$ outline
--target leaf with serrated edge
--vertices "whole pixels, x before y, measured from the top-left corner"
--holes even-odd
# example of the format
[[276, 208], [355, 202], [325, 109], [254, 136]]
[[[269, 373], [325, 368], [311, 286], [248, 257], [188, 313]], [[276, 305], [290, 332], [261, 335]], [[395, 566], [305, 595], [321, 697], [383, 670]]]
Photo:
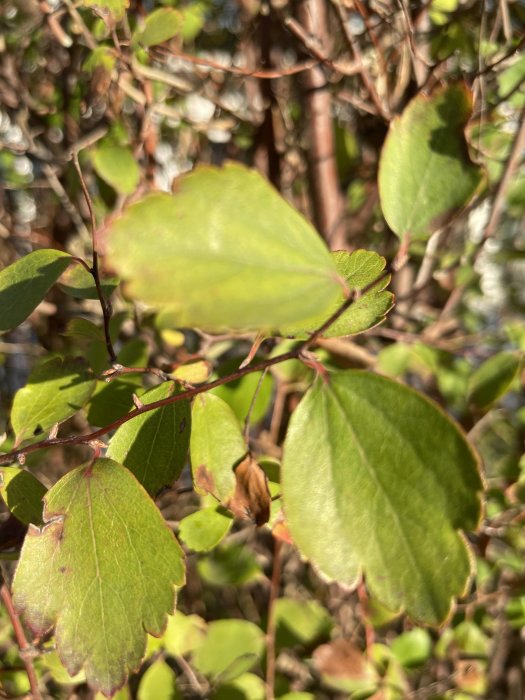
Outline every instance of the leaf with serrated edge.
[[32, 523], [38, 525], [42, 524], [42, 500], [47, 490], [41, 482], [31, 473], [18, 467], [7, 466], [0, 469], [0, 494], [11, 513], [21, 522], [25, 524]]
[[344, 285], [329, 253], [318, 234], [305, 219], [284, 200], [260, 174], [239, 164], [229, 163], [224, 168], [200, 167], [176, 180], [174, 195], [155, 193], [134, 204], [108, 225], [105, 241], [108, 262], [127, 283], [128, 293], [148, 303], [175, 314], [178, 326], [201, 327], [211, 330], [234, 329], [270, 330], [280, 326], [307, 322], [332, 305], [339, 296]]
[[450, 86], [440, 87], [430, 96], [419, 94], [410, 102], [401, 115], [393, 120], [381, 153], [378, 182], [381, 205], [386, 220], [391, 229], [401, 238], [408, 234], [412, 239], [425, 239], [448, 222], [468, 204], [484, 180], [484, 170], [470, 160], [464, 130], [472, 112], [472, 94], [465, 84], [459, 83]]
[[184, 584], [184, 558], [181, 548], [153, 502], [128, 469], [109, 459], [98, 459], [93, 464], [80, 467], [68, 473], [45, 495], [44, 525], [42, 529], [31, 526], [23, 546], [13, 585], [15, 605], [35, 634], [41, 635], [54, 627], [58, 653], [69, 674], [74, 676], [82, 667], [90, 684], [108, 696], [124, 684], [128, 672], [139, 666], [146, 647], [146, 632], [157, 636], [161, 634], [174, 607], [175, 587]]
[[[327, 338], [354, 335], [361, 333], [377, 325], [383, 321], [393, 305], [393, 294], [385, 289], [390, 281], [390, 274], [382, 277], [386, 264], [386, 259], [373, 251], [363, 250], [357, 250], [351, 253], [344, 251], [337, 251], [332, 254], [337, 270], [346, 282], [349, 291], [355, 293], [364, 289], [376, 280], [381, 280], [362, 295], [356, 297], [352, 304], [321, 336]], [[326, 313], [316, 319], [306, 328], [295, 328], [281, 329], [279, 335], [291, 338], [305, 338], [326, 322], [334, 312], [343, 305], [345, 298], [341, 290], [340, 296]]]
[[317, 382], [302, 400], [292, 417], [285, 443], [282, 471], [282, 500], [291, 534], [300, 551], [327, 577], [352, 586], [356, 585], [363, 570], [371, 592], [392, 610], [405, 609], [413, 618], [434, 624], [441, 623], [449, 614], [453, 597], [464, 594], [474, 564], [464, 539], [458, 529], [475, 529], [480, 519], [482, 482], [476, 456], [458, 427], [435, 404], [406, 386], [371, 373], [350, 370], [331, 374], [327, 383]]
[[[185, 399], [141, 415], [122, 425], [112, 438], [107, 452], [107, 456], [124, 465], [133, 472], [139, 481], [150, 494], [156, 495], [163, 486], [169, 486], [179, 477], [185, 462], [188, 450], [191, 428], [191, 414], [189, 402]], [[140, 396], [141, 403], [147, 404], [170, 397], [174, 392], [176, 387], [175, 382], [165, 382]]]
[[41, 249], [28, 254], [2, 270], [0, 274], [0, 331], [8, 330], [15, 327], [24, 321], [43, 299], [47, 292], [73, 260], [71, 256], [61, 251], [50, 249]]
[[193, 477], [196, 489], [201, 494], [210, 493], [223, 503], [227, 503], [234, 493], [236, 485], [234, 467], [248, 452], [238, 421], [230, 407], [220, 398], [211, 394], [203, 394], [196, 397], [192, 409], [192, 431], [190, 443], [190, 452]]
[[33, 436], [35, 430], [39, 429], [44, 432], [57, 423], [60, 423], [72, 416], [87, 403], [96, 386], [96, 381], [84, 361], [80, 359], [65, 359], [54, 357], [42, 363], [33, 370], [26, 385], [16, 393], [13, 403], [11, 418], [11, 423], [16, 436], [17, 444], [28, 438]]

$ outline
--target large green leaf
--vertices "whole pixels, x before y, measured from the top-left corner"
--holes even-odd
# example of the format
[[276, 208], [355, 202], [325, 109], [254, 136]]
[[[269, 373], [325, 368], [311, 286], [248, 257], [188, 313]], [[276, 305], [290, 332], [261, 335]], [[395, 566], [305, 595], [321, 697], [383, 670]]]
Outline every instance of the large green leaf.
[[470, 117], [472, 108], [472, 96], [465, 84], [459, 83], [450, 86], [437, 89], [430, 97], [420, 94], [411, 101], [400, 117], [393, 120], [381, 154], [379, 173], [379, 190], [382, 209], [387, 223], [398, 236], [424, 239], [447, 222], [460, 210], [466, 206], [482, 183], [484, 177], [483, 170], [470, 160], [464, 133], [464, 129]]
[[42, 524], [42, 500], [47, 490], [41, 482], [29, 472], [18, 467], [7, 466], [0, 469], [0, 494], [11, 513], [21, 522], [25, 524], [32, 523], [38, 525]]
[[41, 249], [28, 254], [0, 272], [0, 331], [8, 330], [22, 323], [43, 299], [47, 292], [72, 261], [71, 256], [61, 251], [50, 249]]
[[80, 467], [68, 473], [45, 495], [44, 525], [42, 529], [31, 526], [23, 546], [13, 585], [15, 605], [34, 632], [40, 635], [54, 627], [58, 653], [71, 676], [84, 668], [88, 682], [108, 696], [122, 685], [129, 671], [138, 667], [146, 648], [146, 632], [157, 635], [161, 633], [174, 606], [174, 587], [184, 583], [184, 566], [182, 550], [154, 504], [129, 470], [109, 459], [99, 459], [93, 464]]
[[179, 326], [200, 326], [210, 330], [233, 329], [256, 329], [269, 330], [286, 325], [306, 323], [330, 307], [340, 295], [342, 282], [328, 251], [311, 225], [297, 212], [257, 173], [238, 164], [230, 163], [222, 169], [201, 167], [177, 180], [175, 195], [153, 194], [131, 206], [107, 228], [106, 246], [110, 264], [128, 284], [129, 293], [150, 304], [174, 312]]
[[[133, 472], [139, 481], [150, 494], [155, 495], [164, 486], [169, 486], [179, 477], [185, 462], [188, 449], [191, 429], [191, 414], [189, 401], [180, 401], [143, 414], [127, 422], [120, 427], [110, 441], [107, 456], [124, 465]], [[146, 404], [169, 397], [175, 392], [176, 386], [174, 382], [165, 382], [140, 396], [142, 403]]]
[[14, 399], [11, 415], [11, 422], [16, 438], [17, 444], [39, 432], [45, 432], [57, 423], [62, 422], [73, 415], [85, 405], [95, 389], [96, 381], [82, 359], [65, 359], [54, 357], [37, 366], [31, 373], [27, 385], [17, 392]]
[[234, 466], [247, 454], [247, 448], [237, 419], [229, 406], [220, 398], [211, 394], [201, 394], [195, 398], [192, 410], [192, 429], [190, 449], [193, 477], [197, 489], [201, 494], [210, 493], [223, 503], [227, 503], [234, 493], [236, 484]]
[[[382, 322], [393, 304], [393, 294], [385, 290], [390, 280], [390, 275], [385, 275], [380, 282], [355, 299], [350, 308], [343, 313], [322, 335], [326, 338], [352, 335], [360, 333]], [[364, 289], [382, 277], [386, 263], [386, 259], [372, 251], [362, 250], [357, 250], [351, 253], [340, 251], [332, 253], [337, 270], [345, 280], [350, 291], [355, 293]], [[339, 297], [329, 310], [310, 323], [308, 327], [283, 329], [279, 333], [284, 336], [295, 338], [304, 338], [321, 326], [345, 301], [342, 289]]]
[[472, 569], [472, 560], [464, 539], [458, 530], [475, 528], [479, 522], [481, 481], [476, 457], [457, 426], [434, 404], [418, 393], [394, 381], [367, 372], [345, 371], [330, 375], [328, 383], [318, 381], [305, 396], [293, 414], [285, 444], [282, 471], [282, 499], [291, 534], [301, 552], [329, 578], [354, 586], [364, 570], [370, 591], [392, 610], [404, 609], [414, 618], [435, 624], [443, 621], [450, 612], [452, 597], [464, 594]]

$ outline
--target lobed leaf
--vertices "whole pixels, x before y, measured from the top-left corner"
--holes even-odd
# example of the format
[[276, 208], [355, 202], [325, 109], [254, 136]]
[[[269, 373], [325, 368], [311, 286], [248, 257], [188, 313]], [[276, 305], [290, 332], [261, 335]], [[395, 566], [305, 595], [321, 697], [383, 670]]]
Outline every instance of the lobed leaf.
[[[179, 401], [143, 414], [120, 426], [112, 438], [108, 447], [107, 456], [124, 465], [133, 472], [137, 479], [151, 495], [156, 495], [163, 486], [170, 486], [179, 476], [184, 466], [188, 450], [191, 430], [191, 414], [189, 401]], [[167, 398], [175, 393], [176, 387], [175, 382], [165, 382], [141, 395], [142, 403], [147, 404]]]
[[355, 586], [364, 571], [370, 591], [392, 610], [404, 609], [415, 619], [438, 625], [449, 615], [453, 597], [464, 594], [472, 571], [472, 559], [464, 539], [457, 530], [476, 528], [480, 517], [480, 493], [482, 486], [477, 459], [459, 428], [428, 399], [399, 383], [367, 372], [345, 371], [331, 374], [328, 383], [317, 382], [302, 400], [292, 417], [285, 443], [282, 471], [282, 499], [290, 532], [300, 551], [328, 578]]
[[400, 116], [393, 120], [381, 153], [378, 184], [382, 210], [388, 225], [401, 238], [408, 235], [412, 239], [425, 239], [442, 226], [468, 204], [484, 180], [484, 171], [470, 159], [464, 133], [465, 127], [470, 118], [472, 109], [472, 94], [464, 83], [437, 88], [430, 96], [420, 94], [411, 101]]
[[238, 164], [230, 163], [223, 168], [199, 167], [177, 181], [174, 195], [152, 194], [129, 207], [123, 214], [108, 225], [106, 247], [110, 264], [127, 283], [130, 295], [175, 314], [178, 326], [203, 327], [209, 330], [238, 329], [270, 330], [284, 325], [307, 323], [333, 304], [340, 294], [342, 282], [330, 255], [317, 233], [259, 174]]
[[11, 424], [15, 434], [17, 444], [31, 437], [37, 432], [46, 432], [53, 426], [71, 417], [87, 403], [95, 388], [97, 382], [83, 360], [79, 359], [66, 359], [54, 357], [38, 365], [30, 374], [27, 385], [18, 391], [14, 398], [11, 416]]
[[71, 256], [61, 251], [50, 249], [40, 249], [32, 252], [6, 267], [0, 273], [0, 331], [5, 331], [15, 327], [24, 321], [43, 299], [48, 291], [72, 261]]
[[83, 667], [88, 683], [108, 696], [124, 684], [128, 672], [138, 667], [146, 649], [146, 632], [159, 636], [165, 627], [167, 614], [173, 611], [175, 594], [174, 587], [184, 583], [183, 553], [157, 508], [129, 470], [109, 459], [98, 459], [94, 463], [80, 467], [68, 473], [45, 495], [44, 528], [30, 527], [22, 549], [13, 584], [14, 602], [35, 634], [42, 635], [54, 627], [58, 653], [69, 674], [74, 675]]

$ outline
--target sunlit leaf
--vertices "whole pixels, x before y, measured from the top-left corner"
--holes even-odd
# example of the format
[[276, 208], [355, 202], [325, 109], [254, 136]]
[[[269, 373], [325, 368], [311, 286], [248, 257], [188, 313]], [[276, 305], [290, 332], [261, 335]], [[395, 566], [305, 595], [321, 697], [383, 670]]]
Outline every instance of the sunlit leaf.
[[223, 168], [200, 167], [176, 181], [175, 194], [153, 194], [131, 206], [108, 226], [106, 248], [110, 264], [128, 283], [128, 293], [152, 305], [164, 308], [176, 314], [179, 326], [200, 326], [209, 330], [236, 329], [271, 329], [285, 325], [306, 323], [331, 306], [340, 294], [342, 283], [331, 257], [315, 230], [256, 172], [231, 162]]
[[469, 402], [480, 408], [488, 407], [508, 391], [518, 372], [521, 362], [521, 353], [505, 351], [494, 355], [484, 362], [469, 378], [468, 389], [468, 398]]
[[183, 656], [194, 650], [201, 645], [206, 633], [207, 624], [202, 618], [196, 615], [185, 615], [177, 610], [173, 614], [169, 616], [167, 628], [163, 639], [166, 650], [171, 656]]
[[13, 585], [15, 605], [33, 631], [40, 636], [54, 627], [58, 653], [69, 674], [74, 675], [83, 667], [89, 684], [108, 695], [122, 686], [129, 671], [138, 667], [146, 647], [146, 632], [159, 635], [166, 624], [166, 615], [174, 609], [175, 587], [184, 583], [183, 553], [155, 505], [129, 470], [109, 459], [99, 459], [93, 464], [73, 469], [45, 495], [44, 526], [41, 530], [31, 525], [23, 546]]
[[137, 700], [178, 700], [183, 697], [177, 689], [176, 678], [176, 674], [166, 662], [159, 658], [147, 669], [141, 679], [137, 694]]
[[276, 630], [276, 640], [279, 647], [292, 647], [297, 644], [307, 645], [324, 636], [328, 635], [333, 624], [329, 614], [317, 601], [313, 600], [306, 601], [284, 597], [275, 601], [274, 615]]
[[43, 299], [50, 288], [71, 263], [73, 259], [68, 254], [57, 250], [47, 249], [41, 249], [28, 254], [2, 270], [0, 274], [0, 331], [8, 330], [15, 327], [24, 321]]
[[192, 657], [192, 663], [199, 672], [213, 679], [220, 680], [224, 682], [232, 680], [254, 666], [261, 656], [264, 648], [264, 632], [253, 623], [243, 620], [219, 620], [210, 623], [204, 640], [194, 653]]
[[181, 12], [169, 7], [165, 7], [154, 10], [148, 14], [145, 20], [143, 28], [135, 32], [133, 36], [133, 41], [145, 47], [148, 47], [163, 43], [181, 32], [183, 25], [183, 18]]
[[121, 194], [126, 195], [134, 192], [140, 180], [140, 169], [130, 149], [119, 145], [104, 144], [95, 149], [92, 155], [93, 165], [98, 175], [108, 184]]
[[62, 422], [73, 415], [87, 403], [95, 388], [96, 381], [81, 359], [65, 359], [54, 357], [42, 363], [33, 370], [26, 385], [16, 393], [11, 414], [11, 422], [18, 444], [35, 434], [45, 432], [57, 423]]
[[468, 153], [464, 130], [472, 112], [472, 95], [464, 84], [458, 83], [438, 89], [429, 97], [421, 93], [411, 101], [400, 116], [392, 121], [381, 155], [379, 174], [379, 190], [382, 209], [388, 225], [400, 237], [409, 236], [413, 239], [429, 237], [431, 233], [443, 226], [469, 202], [482, 183], [484, 177], [483, 170], [471, 161]]
[[[386, 259], [374, 252], [365, 250], [358, 250], [351, 253], [340, 251], [333, 253], [334, 262], [339, 273], [345, 279], [349, 291], [356, 293], [366, 288], [376, 280], [381, 280], [362, 295], [357, 295], [350, 308], [345, 312], [323, 333], [323, 337], [332, 337], [352, 335], [360, 333], [382, 322], [393, 304], [393, 294], [385, 290], [390, 280], [390, 275], [384, 275]], [[323, 324], [346, 301], [342, 291], [339, 297], [327, 312], [313, 321], [307, 328], [299, 329], [295, 328], [281, 329], [280, 334], [287, 337], [304, 338]]]
[[459, 529], [474, 529], [479, 522], [481, 481], [476, 457], [457, 426], [434, 404], [416, 392], [396, 382], [367, 372], [347, 371], [331, 374], [327, 383], [318, 381], [302, 400], [292, 417], [285, 444], [281, 480], [283, 504], [291, 534], [300, 551], [328, 578], [355, 586], [363, 571], [370, 591], [392, 610], [404, 609], [414, 618], [434, 624], [442, 622], [449, 614], [453, 597], [464, 593], [472, 572], [472, 558]]
[[25, 524], [32, 523], [36, 525], [42, 524], [42, 513], [43, 505], [42, 500], [47, 490], [30, 472], [13, 466], [0, 468], [0, 494], [10, 512], [21, 522]]
[[185, 517], [180, 521], [179, 532], [179, 536], [183, 543], [189, 548], [195, 551], [208, 551], [214, 548], [225, 536], [231, 528], [233, 521], [231, 515], [221, 507], [207, 507], [193, 513]]
[[[75, 298], [82, 299], [98, 299], [98, 295], [93, 277], [85, 268], [83, 265], [76, 264], [69, 267], [62, 275], [59, 282], [59, 287], [66, 293]], [[101, 284], [102, 292], [107, 299], [118, 285], [118, 279], [114, 278], [101, 278]]]
[[82, 4], [87, 7], [91, 7], [100, 12], [103, 16], [107, 15], [114, 20], [121, 20], [129, 6], [129, 0], [82, 0]]
[[[155, 495], [164, 486], [169, 486], [179, 477], [185, 462], [188, 450], [191, 428], [191, 416], [189, 401], [179, 401], [145, 413], [123, 424], [117, 431], [110, 441], [107, 456], [124, 465], [133, 472], [139, 481], [150, 494]], [[141, 403], [146, 404], [170, 397], [175, 391], [175, 382], [165, 382], [140, 396]]]

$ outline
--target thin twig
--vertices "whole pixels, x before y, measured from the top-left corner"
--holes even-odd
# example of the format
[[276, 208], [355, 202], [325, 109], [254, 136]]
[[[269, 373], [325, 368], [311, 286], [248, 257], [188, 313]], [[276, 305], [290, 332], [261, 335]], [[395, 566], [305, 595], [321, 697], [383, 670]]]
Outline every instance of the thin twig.
[[[339, 308], [316, 330], [304, 341], [291, 351], [267, 359], [255, 365], [251, 365], [237, 370], [231, 374], [166, 398], [141, 406], [119, 418], [108, 425], [85, 435], [76, 435], [58, 438], [49, 438], [10, 452], [0, 456], [0, 464], [8, 464], [14, 462], [22, 456], [42, 449], [54, 446], [88, 444], [116, 429], [130, 420], [149, 411], [166, 406], [179, 401], [192, 399], [196, 396], [217, 387], [237, 380], [253, 372], [261, 372], [270, 367], [285, 361], [293, 359], [300, 359], [305, 351], [322, 336], [325, 331], [346, 311], [351, 307], [358, 297], [351, 294]], [[381, 275], [361, 290], [359, 296], [361, 296], [390, 276], [390, 271], [385, 270]]]
[[31, 651], [32, 647], [28, 641], [18, 615], [14, 607], [10, 591], [5, 582], [0, 586], [0, 596], [3, 602], [11, 622], [15, 636], [20, 652], [20, 656], [25, 668], [29, 683], [33, 700], [42, 700], [42, 696], [39, 689], [38, 678], [33, 664]]
[[282, 566], [281, 553], [282, 541], [274, 537], [274, 549], [273, 564], [268, 609], [268, 619], [266, 637], [266, 696], [268, 700], [274, 700], [275, 688], [276, 643], [275, 645], [276, 626], [275, 603], [279, 595], [279, 586]]
[[111, 307], [104, 295], [101, 285], [98, 262], [98, 254], [96, 244], [96, 230], [97, 232], [96, 220], [92, 201], [86, 183], [83, 176], [78, 157], [78, 150], [74, 150], [72, 154], [73, 163], [78, 175], [88, 208], [91, 220], [92, 250], [92, 267], [90, 271], [93, 277], [102, 312], [106, 347], [111, 363], [116, 362], [116, 354], [113, 347], [110, 335], [110, 331]]

